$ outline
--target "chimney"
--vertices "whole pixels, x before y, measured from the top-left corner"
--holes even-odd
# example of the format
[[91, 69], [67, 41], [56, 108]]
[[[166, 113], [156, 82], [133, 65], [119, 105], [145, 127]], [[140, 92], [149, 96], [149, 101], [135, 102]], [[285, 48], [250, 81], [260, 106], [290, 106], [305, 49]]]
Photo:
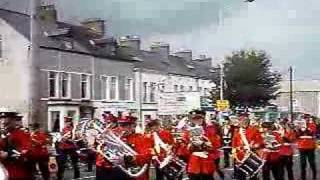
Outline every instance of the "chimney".
[[42, 4], [39, 11], [39, 17], [42, 23], [49, 24], [56, 24], [57, 18], [57, 12], [54, 5], [46, 4]]
[[208, 59], [207, 58], [205, 54], [201, 54], [199, 57], [200, 60]]
[[84, 21], [81, 24], [85, 27], [91, 32], [98, 35], [98, 36], [103, 37], [105, 34], [105, 21], [100, 19], [88, 19]]
[[140, 42], [140, 37], [138, 36], [133, 36], [130, 35], [121, 37], [120, 38], [119, 40], [120, 46], [125, 47], [132, 48], [130, 49], [136, 50], [140, 50], [141, 40]]
[[175, 57], [176, 56], [180, 57], [189, 62], [193, 61], [192, 60], [192, 51], [190, 50], [181, 50], [183, 51], [179, 51], [175, 53]]
[[163, 57], [163, 61], [167, 62], [169, 61], [170, 45], [166, 43], [156, 42], [152, 43], [152, 44], [150, 48], [152, 52], [154, 52], [158, 53]]

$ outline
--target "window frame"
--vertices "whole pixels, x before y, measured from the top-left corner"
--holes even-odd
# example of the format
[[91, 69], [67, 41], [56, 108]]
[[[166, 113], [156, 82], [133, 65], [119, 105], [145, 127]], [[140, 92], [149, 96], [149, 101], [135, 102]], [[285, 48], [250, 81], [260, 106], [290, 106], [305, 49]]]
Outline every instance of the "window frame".
[[[66, 72], [60, 72], [59, 75], [59, 97], [65, 99], [69, 99], [71, 96], [71, 74]], [[66, 92], [66, 96], [63, 96], [63, 81], [65, 80], [63, 76], [63, 75], [67, 75], [66, 81], [67, 80]]]
[[[53, 71], [48, 71], [48, 98], [59, 98], [59, 88], [60, 90], [59, 83], [59, 72]], [[54, 96], [51, 96], [51, 82], [50, 84], [51, 79], [53, 79], [55, 87], [54, 90]], [[55, 77], [53, 78], [50, 77], [51, 73], [54, 73]]]
[[149, 102], [153, 103], [156, 102], [156, 83], [154, 82], [150, 82], [150, 91], [148, 93], [149, 98]]
[[[107, 100], [112, 101], [118, 101], [119, 99], [119, 78], [116, 76], [109, 76], [107, 79], [108, 84], [107, 85], [107, 89], [109, 90], [108, 93], [109, 93], [107, 99]], [[111, 80], [113, 79], [111, 78], [115, 78], [116, 79], [115, 88], [115, 95], [114, 99], [111, 98], [112, 84]]]
[[3, 43], [4, 45], [3, 41], [4, 43], [3, 37], [4, 36], [0, 34], [0, 60], [4, 59], [3, 58], [3, 56], [4, 52], [3, 54], [4, 50], [4, 46]]
[[125, 78], [125, 84], [124, 82], [125, 91], [125, 95], [124, 99], [127, 101], [133, 101], [134, 92], [133, 91], [134, 82], [133, 84], [133, 78]]
[[179, 86], [178, 85], [174, 85], [173, 90], [174, 92], [178, 92], [179, 90]]
[[[91, 97], [91, 76], [88, 74], [80, 74], [80, 98], [83, 99], [90, 99]], [[81, 96], [83, 95], [82, 92], [82, 86], [85, 81], [86, 84], [85, 97]], [[86, 77], [84, 82], [82, 77], [84, 76], [85, 77]]]
[[143, 86], [142, 89], [142, 94], [141, 92], [142, 96], [142, 101], [143, 103], [147, 103], [148, 101], [148, 82], [143, 82], [142, 85]]

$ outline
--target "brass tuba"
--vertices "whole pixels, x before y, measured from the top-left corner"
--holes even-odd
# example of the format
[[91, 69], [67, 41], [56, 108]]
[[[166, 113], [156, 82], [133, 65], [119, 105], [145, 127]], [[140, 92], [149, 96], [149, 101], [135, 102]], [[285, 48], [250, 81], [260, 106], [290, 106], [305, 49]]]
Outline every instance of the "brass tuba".
[[140, 176], [145, 173], [148, 168], [148, 164], [144, 164], [143, 167], [127, 167], [124, 161], [114, 162], [113, 161], [113, 159], [119, 158], [130, 157], [137, 155], [137, 153], [129, 146], [124, 142], [116, 135], [109, 128], [104, 122], [98, 119], [95, 119], [86, 124], [85, 130], [88, 131], [93, 129], [98, 132], [99, 136], [97, 137], [99, 144], [96, 150], [98, 154], [99, 153], [105, 158], [109, 161], [115, 164], [112, 164], [117, 167], [123, 171], [125, 173], [132, 178], [135, 178]]
[[[97, 152], [104, 156], [107, 160], [114, 163], [113, 159], [128, 157], [132, 157], [137, 155], [137, 153], [129, 146], [118, 137], [110, 130], [107, 129], [102, 137], [100, 145], [97, 148]], [[148, 168], [148, 164], [145, 164], [141, 167], [126, 167], [126, 163], [124, 161], [120, 161], [113, 165], [118, 167], [119, 168], [130, 177], [135, 178], [140, 176], [145, 173]]]

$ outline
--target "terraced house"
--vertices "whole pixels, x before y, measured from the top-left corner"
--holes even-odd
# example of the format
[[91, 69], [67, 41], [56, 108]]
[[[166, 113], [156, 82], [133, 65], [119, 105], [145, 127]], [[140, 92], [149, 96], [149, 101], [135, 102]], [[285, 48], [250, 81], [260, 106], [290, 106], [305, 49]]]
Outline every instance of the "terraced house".
[[[6, 6], [1, 6], [0, 11], [0, 107], [4, 107], [21, 112], [24, 117], [23, 124], [27, 125], [34, 121], [40, 122], [48, 131], [60, 131], [64, 124], [64, 116], [72, 116], [76, 119], [83, 118], [100, 118], [102, 113], [106, 111], [117, 113], [124, 111], [132, 112], [141, 119], [169, 114], [174, 115], [183, 113], [187, 110], [196, 107], [201, 107], [199, 97], [205, 97], [215, 85], [211, 80], [211, 66], [202, 58], [193, 61], [191, 51], [178, 52], [171, 56], [169, 44], [154, 43], [148, 51], [140, 49], [140, 38], [133, 36], [124, 37], [117, 40], [106, 33], [104, 20], [98, 19], [89, 19], [75, 25], [59, 21], [57, 17], [58, 12], [53, 4], [38, 1], [34, 6], [34, 11], [30, 11], [29, 1], [7, 0]], [[173, 96], [171, 106], [161, 101], [168, 96]], [[184, 110], [172, 112], [167, 111], [164, 106]], [[189, 105], [188, 97], [198, 97]]]

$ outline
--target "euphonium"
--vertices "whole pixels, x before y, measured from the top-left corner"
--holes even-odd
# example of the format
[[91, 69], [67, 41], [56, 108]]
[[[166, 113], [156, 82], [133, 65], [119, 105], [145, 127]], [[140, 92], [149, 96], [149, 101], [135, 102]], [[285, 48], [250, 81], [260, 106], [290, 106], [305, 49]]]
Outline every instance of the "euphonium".
[[[101, 144], [98, 146], [97, 151], [102, 155], [109, 161], [115, 163], [113, 160], [118, 158], [131, 157], [136, 156], [137, 154], [132, 148], [125, 143], [110, 130], [106, 130], [103, 136], [102, 135], [103, 139], [101, 139]], [[145, 173], [148, 168], [148, 164], [144, 164], [144, 166], [142, 167], [130, 167], [126, 168], [124, 167], [125, 163], [124, 161], [120, 161], [113, 165], [118, 167], [119, 168], [125, 173], [131, 177], [133, 178], [138, 177]]]

